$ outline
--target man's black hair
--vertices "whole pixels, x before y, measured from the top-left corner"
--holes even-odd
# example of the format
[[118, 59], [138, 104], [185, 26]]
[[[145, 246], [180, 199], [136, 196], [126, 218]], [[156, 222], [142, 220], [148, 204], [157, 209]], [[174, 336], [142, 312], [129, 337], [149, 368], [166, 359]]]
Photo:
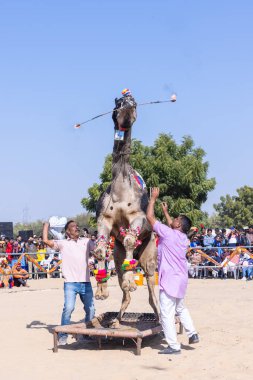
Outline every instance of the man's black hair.
[[207, 231], [207, 232], [211, 231], [212, 233], [212, 228], [208, 228]]
[[69, 224], [74, 222], [74, 220], [71, 220], [67, 222], [65, 226], [65, 232], [68, 228]]
[[192, 225], [192, 223], [190, 219], [185, 215], [180, 215], [181, 227], [182, 231], [186, 234], [188, 233]]

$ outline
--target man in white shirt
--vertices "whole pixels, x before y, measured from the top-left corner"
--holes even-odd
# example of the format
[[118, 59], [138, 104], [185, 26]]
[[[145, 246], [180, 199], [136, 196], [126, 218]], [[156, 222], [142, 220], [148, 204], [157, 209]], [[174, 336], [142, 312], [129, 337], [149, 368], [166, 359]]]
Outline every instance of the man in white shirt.
[[[72, 220], [65, 225], [65, 232], [68, 239], [60, 240], [49, 240], [48, 235], [49, 223], [45, 223], [43, 227], [43, 241], [51, 248], [61, 253], [62, 257], [62, 272], [65, 280], [64, 287], [64, 306], [62, 314], [61, 323], [62, 325], [66, 325], [70, 324], [71, 315], [75, 307], [76, 295], [78, 294], [83, 304], [86, 315], [85, 318], [85, 322], [90, 321], [94, 316], [95, 312], [93, 298], [93, 292], [90, 281], [90, 276], [88, 262], [89, 254], [88, 245], [89, 239], [84, 237], [85, 238], [79, 238], [79, 228], [75, 222]], [[63, 345], [67, 344], [67, 334], [59, 334], [59, 344]]]

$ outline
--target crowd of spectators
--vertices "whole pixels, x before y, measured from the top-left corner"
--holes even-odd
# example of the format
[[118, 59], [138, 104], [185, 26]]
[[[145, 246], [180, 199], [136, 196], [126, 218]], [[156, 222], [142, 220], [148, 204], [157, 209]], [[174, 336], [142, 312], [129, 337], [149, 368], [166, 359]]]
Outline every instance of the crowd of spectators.
[[[238, 230], [233, 227], [229, 229], [210, 228], [206, 229], [202, 225], [199, 229], [193, 228], [190, 234], [190, 250], [188, 254], [189, 276], [195, 278], [226, 278], [231, 275], [237, 279], [239, 275], [243, 280], [251, 280], [253, 277], [253, 259], [251, 255], [253, 251], [253, 226], [246, 227], [242, 229]], [[27, 279], [38, 279], [48, 277], [47, 273], [39, 273], [38, 267], [24, 255], [19, 264], [18, 259], [23, 253], [26, 253], [46, 270], [57, 269], [50, 274], [51, 278], [60, 277], [59, 262], [61, 258], [59, 253], [53, 251], [45, 246], [41, 236], [32, 235], [26, 242], [20, 235], [15, 239], [10, 239], [4, 236], [0, 236], [0, 287], [27, 286]], [[89, 264], [91, 276], [96, 266], [96, 261], [92, 255], [96, 242], [96, 233], [89, 235], [88, 230], [83, 228], [83, 236], [87, 236], [90, 238], [89, 247]], [[237, 246], [246, 247], [249, 252], [244, 252], [240, 255], [235, 256], [229, 260], [228, 264], [222, 268], [218, 268], [226, 259], [230, 258], [231, 253]], [[111, 256], [107, 263], [107, 270], [110, 270], [112, 274], [116, 274], [114, 262]], [[205, 257], [200, 253], [205, 252]]]
[[[42, 273], [33, 261], [28, 260], [27, 255], [24, 255], [19, 264], [18, 260], [23, 253], [26, 253], [44, 269], [47, 271], [57, 269], [50, 274], [50, 277], [57, 278], [61, 276], [61, 269], [58, 262], [62, 259], [60, 253], [53, 251], [43, 243], [42, 236], [38, 236], [34, 235], [26, 241], [19, 236], [15, 239], [11, 239], [2, 235], [0, 238], [0, 287], [24, 286], [28, 286], [27, 281], [29, 279], [39, 279], [48, 277], [48, 273]], [[90, 234], [85, 227], [82, 231], [81, 237], [89, 237], [90, 239], [88, 248], [89, 250], [89, 265], [91, 276], [96, 267], [97, 263], [92, 254], [94, 250], [96, 242], [96, 233]], [[106, 263], [108, 271], [109, 269], [115, 275], [115, 269], [114, 262], [111, 256], [111, 260]]]
[[[189, 269], [189, 276], [195, 278], [202, 278], [215, 277], [226, 278], [230, 275], [236, 278], [240, 277], [243, 280], [252, 280], [253, 276], [253, 259], [251, 254], [253, 249], [253, 226], [249, 226], [241, 229], [237, 229], [233, 227], [229, 229], [221, 229], [217, 228], [213, 229], [208, 228], [192, 229], [190, 237], [190, 247], [191, 249], [188, 255]], [[239, 255], [232, 257], [231, 253], [238, 246], [243, 247], [247, 247], [247, 253], [245, 250]], [[217, 267], [222, 265], [226, 259], [227, 263], [222, 269]], [[201, 251], [206, 254], [202, 256]]]
[[[46, 270], [53, 268], [60, 259], [58, 253], [51, 252], [46, 249], [41, 236], [38, 237], [35, 235], [31, 237], [26, 241], [19, 235], [15, 240], [2, 235], [0, 239], [0, 287], [27, 286], [27, 279], [36, 279], [45, 277], [47, 275], [45, 274], [38, 273], [38, 267], [32, 262], [28, 260], [26, 255], [24, 255], [19, 263], [18, 260], [23, 253], [26, 253]], [[60, 273], [53, 273], [51, 277], [58, 277]]]

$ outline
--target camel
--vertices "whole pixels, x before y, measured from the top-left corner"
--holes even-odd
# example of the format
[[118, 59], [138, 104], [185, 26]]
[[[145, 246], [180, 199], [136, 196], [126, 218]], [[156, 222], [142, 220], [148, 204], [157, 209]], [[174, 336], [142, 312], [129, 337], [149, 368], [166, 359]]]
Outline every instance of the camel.
[[100, 198], [97, 204], [96, 212], [98, 233], [97, 244], [94, 252], [95, 256], [98, 260], [98, 287], [95, 295], [96, 299], [103, 299], [107, 298], [109, 294], [107, 288], [106, 277], [105, 282], [101, 282], [101, 279], [106, 276], [105, 265], [108, 244], [110, 236], [115, 237], [115, 242], [113, 255], [118, 276], [119, 284], [122, 290], [123, 294], [122, 304], [119, 313], [115, 322], [115, 328], [120, 321], [131, 300], [130, 293], [136, 289], [136, 285], [134, 281], [134, 268], [136, 264], [135, 258], [138, 259], [138, 264], [143, 270], [145, 274], [147, 282], [149, 294], [149, 302], [155, 313], [158, 319], [159, 313], [157, 300], [154, 292], [155, 276], [155, 272], [157, 265], [157, 257], [156, 238], [149, 223], [146, 218], [146, 211], [148, 204], [148, 194], [144, 182], [140, 176], [131, 166], [129, 162], [131, 145], [131, 132], [132, 126], [137, 117], [136, 109], [137, 104], [129, 91], [124, 96], [119, 99], [115, 98], [115, 107], [113, 111], [112, 117], [114, 124], [115, 137], [112, 156], [112, 182]]

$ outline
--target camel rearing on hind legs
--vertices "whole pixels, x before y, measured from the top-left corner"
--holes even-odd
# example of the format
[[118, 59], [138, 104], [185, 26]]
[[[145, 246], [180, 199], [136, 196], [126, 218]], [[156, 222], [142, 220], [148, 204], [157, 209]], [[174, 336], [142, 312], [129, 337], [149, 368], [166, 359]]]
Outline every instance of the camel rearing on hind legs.
[[[115, 237], [114, 258], [120, 286], [123, 292], [123, 296], [121, 308], [115, 323], [115, 327], [122, 317], [131, 300], [130, 292], [136, 290], [133, 269], [136, 265], [135, 258], [139, 261], [138, 265], [144, 270], [147, 281], [149, 296], [149, 302], [155, 313], [158, 319], [158, 305], [154, 291], [154, 278], [157, 261], [157, 252], [155, 236], [146, 218], [146, 211], [148, 204], [148, 196], [144, 182], [139, 175], [131, 166], [129, 162], [131, 146], [131, 128], [137, 117], [136, 110], [137, 105], [131, 94], [128, 93], [119, 99], [115, 99], [115, 107], [112, 116], [114, 123], [115, 137], [112, 156], [112, 181], [110, 185], [100, 198], [97, 205], [97, 222], [98, 234], [97, 245], [95, 251], [95, 256], [98, 260], [98, 273], [105, 273], [105, 262], [107, 251], [108, 242], [111, 235]], [[104, 299], [108, 297], [107, 282], [98, 282], [98, 288], [95, 297], [98, 299]], [[127, 266], [129, 270], [125, 270]]]

